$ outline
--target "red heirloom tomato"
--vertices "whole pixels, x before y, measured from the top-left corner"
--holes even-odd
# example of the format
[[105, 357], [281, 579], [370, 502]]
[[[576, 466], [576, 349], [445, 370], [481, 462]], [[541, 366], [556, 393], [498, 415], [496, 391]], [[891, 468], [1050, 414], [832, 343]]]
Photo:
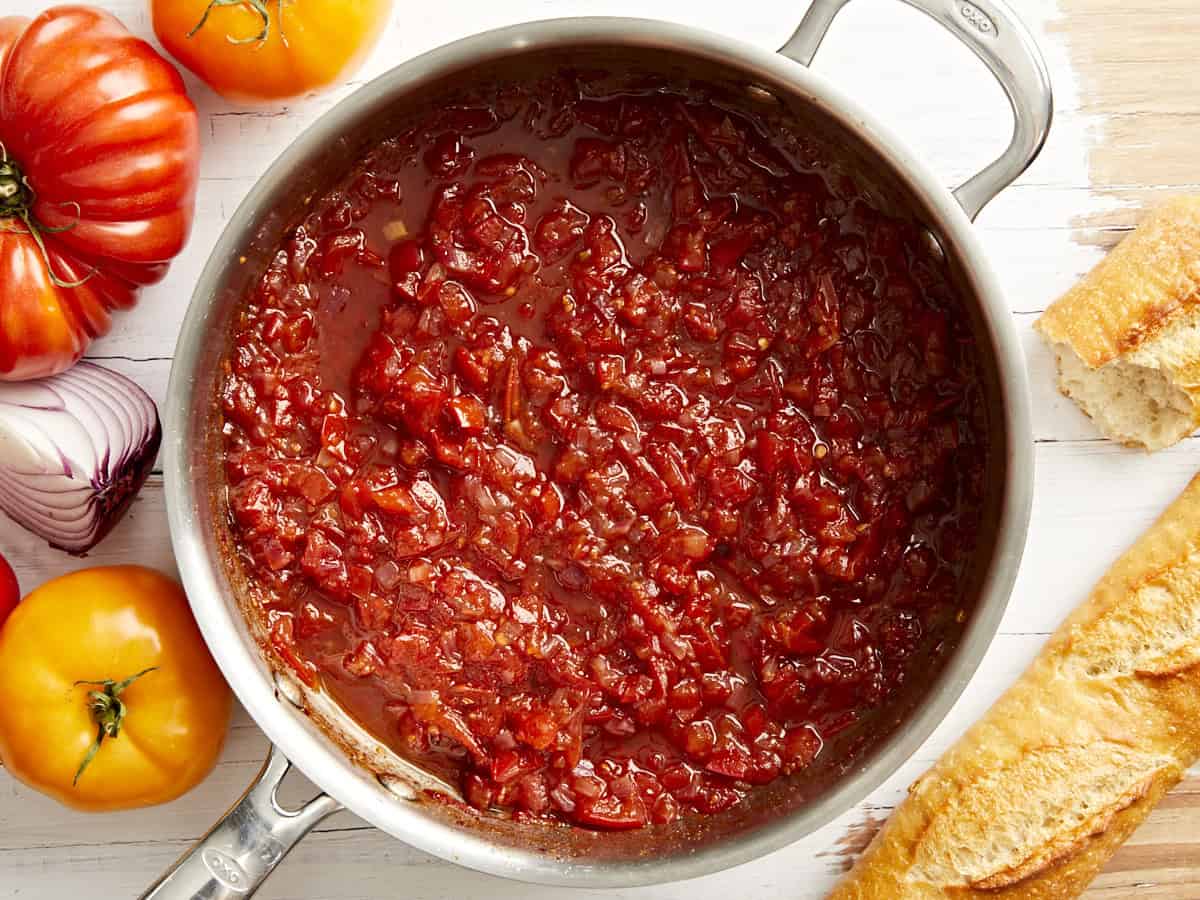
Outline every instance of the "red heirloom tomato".
[[196, 112], [177, 71], [146, 42], [132, 35], [110, 14], [84, 6], [60, 6], [33, 19], [0, 16], [0, 380], [22, 380], [50, 375], [70, 367], [82, 354], [90, 341], [110, 329], [110, 310], [133, 306], [139, 287], [162, 279], [170, 259], [182, 249], [190, 229], [198, 172], [198, 128]]
[[15, 574], [7, 561], [0, 555], [0, 626], [4, 622], [16, 606], [20, 598], [19, 586]]

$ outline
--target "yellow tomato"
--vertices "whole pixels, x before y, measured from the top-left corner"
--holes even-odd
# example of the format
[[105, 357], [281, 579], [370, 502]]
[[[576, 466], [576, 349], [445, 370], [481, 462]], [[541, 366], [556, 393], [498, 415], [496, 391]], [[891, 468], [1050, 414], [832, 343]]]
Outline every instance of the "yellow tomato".
[[232, 99], [260, 100], [287, 98], [322, 88], [355, 70], [379, 37], [390, 13], [391, 0], [151, 0], [153, 26], [161, 44], [177, 59], [219, 93]]
[[0, 630], [0, 681], [5, 696], [0, 705], [0, 761], [20, 780], [70, 806], [86, 810], [109, 810], [144, 806], [172, 800], [200, 782], [213, 767], [227, 731], [231, 704], [229, 689], [208, 652], [179, 585], [159, 572], [135, 566], [93, 568], [57, 578], [28, 594]]

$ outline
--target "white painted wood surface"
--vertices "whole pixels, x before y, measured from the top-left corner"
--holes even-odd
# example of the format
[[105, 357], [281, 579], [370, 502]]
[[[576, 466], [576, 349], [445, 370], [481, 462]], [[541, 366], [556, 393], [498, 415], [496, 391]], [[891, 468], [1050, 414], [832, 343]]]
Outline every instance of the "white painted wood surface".
[[[810, 838], [760, 861], [696, 881], [647, 889], [588, 893], [602, 900], [621, 897], [708, 900], [729, 897], [802, 900], [821, 897], [843, 867], [847, 831], [886, 814], [907, 786], [1015, 677], [1067, 609], [1079, 600], [1112, 560], [1162, 509], [1200, 465], [1200, 438], [1150, 458], [1101, 440], [1084, 418], [1052, 389], [1052, 362], [1030, 329], [1036, 313], [1094, 263], [1112, 236], [1087, 221], [1128, 222], [1126, 209], [1172, 184], [1091, 184], [1087, 149], [1103, 137], [1103, 111], [1080, 100], [1065, 45], [1063, 21], [1051, 0], [1011, 0], [1042, 41], [1054, 78], [1058, 116], [1047, 148], [1029, 172], [982, 213], [977, 228], [1008, 293], [1029, 364], [1035, 412], [1037, 490], [1030, 539], [1015, 593], [997, 638], [969, 689], [928, 743], [862, 806]], [[325, 95], [275, 108], [248, 110], [229, 105], [187, 76], [202, 117], [203, 162], [197, 221], [190, 243], [164, 282], [146, 291], [138, 308], [119, 319], [112, 334], [94, 345], [91, 356], [134, 377], [162, 401], [177, 331], [197, 274], [222, 226], [257, 176], [299, 131], [353, 87], [406, 58], [469, 33], [510, 23], [562, 15], [599, 14], [652, 16], [707, 28], [771, 49], [783, 43], [805, 6], [772, 0], [582, 0], [454, 0], [428, 5], [399, 0], [390, 29], [355, 80]], [[36, 900], [132, 898], [213, 822], [250, 781], [266, 751], [266, 739], [240, 710], [219, 766], [198, 790], [168, 806], [113, 815], [86, 815], [65, 810], [0, 773], [0, 896]], [[895, 127], [950, 185], [962, 180], [999, 153], [1011, 128], [1001, 92], [970, 54], [925, 18], [894, 0], [860, 0], [848, 8], [823, 47], [815, 66]], [[381, 900], [385, 898], [555, 898], [564, 892], [485, 877], [414, 851], [342, 813], [301, 844], [259, 895], [266, 900]], [[135, 561], [171, 571], [160, 475], [153, 476], [125, 522], [85, 561], [88, 565]], [[24, 590], [85, 564], [53, 551], [6, 519], [0, 522], [0, 552], [12, 561]], [[1200, 881], [1180, 862], [1160, 883], [1117, 871], [1100, 876], [1094, 896], [1200, 897]], [[1148, 823], [1146, 841], [1167, 844], [1198, 839], [1177, 833], [1183, 812], [1171, 807]], [[145, 0], [99, 0], [142, 36], [152, 36]], [[44, 0], [0, 0], [4, 13], [36, 14]], [[309, 788], [303, 783], [290, 786], [298, 798]]]

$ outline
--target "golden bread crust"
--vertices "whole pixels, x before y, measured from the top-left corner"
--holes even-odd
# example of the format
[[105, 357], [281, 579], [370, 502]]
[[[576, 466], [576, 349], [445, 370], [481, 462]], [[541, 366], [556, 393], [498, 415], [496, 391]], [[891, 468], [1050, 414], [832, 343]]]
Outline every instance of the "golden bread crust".
[[1047, 309], [1034, 325], [1049, 341], [1068, 345], [1089, 368], [1097, 368], [1124, 356], [1166, 328], [1178, 315], [1200, 305], [1200, 196], [1184, 196], [1168, 201], [1148, 215], [1103, 261]]
[[923, 898], [1064, 898], [1077, 896], [1165, 793], [1200, 756], [1200, 610], [1200, 479], [1197, 475], [1154, 525], [1111, 568], [1088, 597], [1062, 624], [1024, 674], [917, 782], [847, 877], [831, 893], [833, 900], [902, 900]]

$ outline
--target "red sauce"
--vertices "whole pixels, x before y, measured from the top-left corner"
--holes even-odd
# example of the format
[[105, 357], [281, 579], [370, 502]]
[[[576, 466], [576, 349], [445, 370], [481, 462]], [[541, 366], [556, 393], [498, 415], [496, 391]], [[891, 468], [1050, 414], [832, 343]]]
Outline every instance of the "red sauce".
[[975, 353], [962, 305], [912, 223], [882, 213], [858, 184], [803, 154], [803, 138], [722, 105], [697, 86], [588, 97], [586, 82], [568, 76], [500, 89], [468, 105], [439, 110], [371, 151], [344, 182], [314, 203], [247, 299], [236, 322], [222, 397], [231, 525], [246, 573], [259, 587], [273, 647], [310, 684], [322, 683], [353, 714], [404, 755], [459, 780], [468, 803], [601, 828], [631, 828], [728, 808], [755, 786], [812, 767], [837, 735], [867, 728], [907, 681], [927, 678], [960, 631], [967, 570], [977, 542], [988, 436]]

